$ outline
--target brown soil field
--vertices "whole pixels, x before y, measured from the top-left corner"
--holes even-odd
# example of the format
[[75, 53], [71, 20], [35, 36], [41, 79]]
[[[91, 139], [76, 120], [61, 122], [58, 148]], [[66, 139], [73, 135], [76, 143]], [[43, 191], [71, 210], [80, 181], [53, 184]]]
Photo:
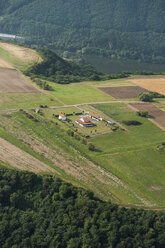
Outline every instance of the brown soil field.
[[24, 79], [18, 71], [11, 69], [0, 69], [0, 92], [3, 93], [32, 93], [39, 92], [39, 91]]
[[141, 92], [147, 92], [149, 91], [145, 89], [138, 86], [123, 86], [119, 87], [105, 87], [97, 88], [107, 94], [112, 96], [113, 97], [117, 99], [126, 99], [137, 98], [138, 96]]
[[13, 69], [14, 67], [7, 62], [1, 58], [0, 59], [0, 68], [6, 68]]
[[0, 157], [2, 161], [18, 169], [34, 172], [36, 173], [41, 172], [55, 172], [55, 170], [38, 160], [27, 153], [18, 148], [7, 141], [1, 138], [0, 139]]
[[150, 91], [157, 92], [165, 95], [165, 77], [147, 77], [149, 78], [142, 77], [138, 77], [136, 78], [128, 78], [127, 81], [134, 83], [134, 84], [144, 88]]
[[0, 47], [5, 50], [6, 50], [21, 60], [28, 63], [35, 62], [41, 62], [42, 60], [42, 59], [37, 52], [31, 49], [22, 47], [16, 45], [0, 42]]
[[147, 110], [150, 117], [150, 120], [162, 129], [165, 130], [165, 112], [161, 110], [154, 105], [150, 103], [131, 103], [128, 105], [132, 107], [136, 110]]

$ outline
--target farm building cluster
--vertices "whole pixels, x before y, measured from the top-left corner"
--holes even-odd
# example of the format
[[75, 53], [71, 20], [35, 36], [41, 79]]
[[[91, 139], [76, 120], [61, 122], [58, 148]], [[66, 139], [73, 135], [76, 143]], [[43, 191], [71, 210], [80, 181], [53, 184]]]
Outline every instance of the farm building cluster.
[[[97, 121], [103, 121], [103, 118], [100, 117], [95, 114], [89, 112], [85, 112], [83, 117], [82, 115], [81, 118], [75, 120], [75, 122], [79, 125], [83, 127], [93, 127], [97, 125], [97, 122], [92, 121], [88, 118], [90, 118]], [[63, 114], [62, 113], [60, 114], [59, 115], [58, 119], [63, 121], [67, 120], [67, 117]], [[110, 120], [109, 120], [105, 122], [107, 122], [107, 123], [112, 125], [116, 123], [115, 122]]]

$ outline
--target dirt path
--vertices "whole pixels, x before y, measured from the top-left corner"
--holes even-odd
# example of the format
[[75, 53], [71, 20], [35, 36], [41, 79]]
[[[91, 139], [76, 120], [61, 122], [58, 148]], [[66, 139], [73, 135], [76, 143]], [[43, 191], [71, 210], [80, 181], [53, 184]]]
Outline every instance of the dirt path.
[[1, 58], [0, 59], [0, 68], [4, 68], [13, 69], [15, 68], [10, 64]]
[[13, 145], [7, 141], [1, 138], [0, 139], [0, 159], [4, 162], [18, 169], [27, 171], [36, 172], [34, 173], [43, 172], [55, 172], [55, 170], [35, 158], [17, 147]]
[[[84, 110], [81, 107], [81, 106], [86, 105], [102, 104], [123, 104], [136, 103], [140, 103], [140, 101], [105, 101], [103, 102], [92, 102], [77, 104], [69, 105], [53, 106], [49, 106], [48, 109], [54, 109], [65, 108], [76, 107], [80, 109], [80, 110]], [[16, 109], [0, 110], [0, 115], [9, 114], [13, 112], [17, 112], [21, 109], [18, 108]], [[23, 108], [23, 110], [33, 110], [36, 108]], [[165, 101], [161, 101], [161, 102], [165, 102]], [[109, 119], [111, 118], [107, 116]]]

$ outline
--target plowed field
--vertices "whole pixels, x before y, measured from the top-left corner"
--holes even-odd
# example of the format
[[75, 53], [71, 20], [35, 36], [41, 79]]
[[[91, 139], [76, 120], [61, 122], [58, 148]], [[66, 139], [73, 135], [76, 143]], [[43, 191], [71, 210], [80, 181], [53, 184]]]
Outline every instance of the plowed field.
[[38, 172], [47, 172], [45, 171], [51, 172], [49, 171], [54, 172], [54, 170], [50, 167], [33, 157], [27, 153], [18, 148], [7, 141], [1, 138], [0, 139], [0, 159], [4, 162], [11, 165], [12, 166], [22, 170], [29, 171], [37, 173]]
[[22, 78], [20, 74], [20, 73], [15, 70], [7, 69], [0, 69], [0, 92], [3, 93], [34, 93], [39, 91], [29, 83]]
[[137, 98], [140, 93], [144, 92], [148, 92], [149, 91], [145, 89], [138, 86], [125, 86], [121, 87], [105, 87], [97, 88], [107, 94], [112, 96], [113, 97], [117, 99], [126, 99]]

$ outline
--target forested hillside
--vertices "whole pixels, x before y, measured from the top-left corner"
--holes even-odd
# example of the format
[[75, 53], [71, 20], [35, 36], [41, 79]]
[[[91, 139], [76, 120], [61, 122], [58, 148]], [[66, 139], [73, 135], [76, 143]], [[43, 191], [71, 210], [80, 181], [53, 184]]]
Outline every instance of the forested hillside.
[[102, 0], [70, 0], [66, 1], [56, 0], [17, 0], [13, 1], [9, 0], [0, 0], [0, 28], [1, 32], [20, 35], [25, 37], [27, 42], [42, 46], [44, 45], [57, 50], [67, 56], [71, 53], [75, 53], [79, 55], [84, 54], [89, 54], [102, 55], [114, 59], [136, 59], [140, 61], [159, 63], [165, 63], [165, 4], [164, 0]]
[[1, 167], [0, 171], [0, 248], [14, 247], [27, 248], [31, 247], [40, 248], [54, 247], [59, 248], [102, 248], [106, 247], [117, 248], [136, 248], [140, 247], [147, 248], [151, 247], [156, 248], [165, 248], [165, 214], [142, 210], [120, 208], [116, 205], [109, 202], [105, 203], [95, 198], [92, 193], [79, 188], [76, 188], [69, 184], [51, 176], [45, 176], [41, 177], [31, 173], [17, 171], [5, 169]]

